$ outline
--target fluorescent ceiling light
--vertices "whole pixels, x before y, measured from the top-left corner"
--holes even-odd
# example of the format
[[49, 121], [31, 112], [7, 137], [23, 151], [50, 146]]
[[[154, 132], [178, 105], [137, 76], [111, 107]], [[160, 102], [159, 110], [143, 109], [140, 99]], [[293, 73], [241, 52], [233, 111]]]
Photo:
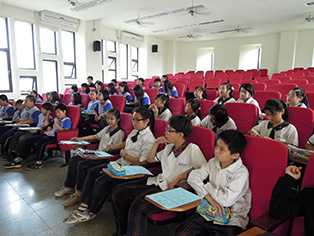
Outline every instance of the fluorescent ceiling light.
[[110, 0], [96, 0], [86, 3], [84, 3], [82, 4], [79, 3], [74, 7], [70, 9], [77, 12], [79, 11], [86, 10], [90, 8], [95, 7], [101, 4], [106, 3], [112, 1]]

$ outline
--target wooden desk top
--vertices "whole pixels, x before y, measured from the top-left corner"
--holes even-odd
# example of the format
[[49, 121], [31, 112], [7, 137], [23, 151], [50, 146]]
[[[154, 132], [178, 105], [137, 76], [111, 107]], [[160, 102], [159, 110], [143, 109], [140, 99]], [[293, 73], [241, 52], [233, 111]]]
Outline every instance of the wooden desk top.
[[266, 231], [260, 228], [255, 226], [256, 227], [250, 228], [252, 229], [247, 230], [244, 232], [238, 235], [239, 236], [255, 236], [261, 234], [266, 233]]
[[145, 176], [144, 174], [141, 174], [129, 176], [120, 176], [114, 175], [108, 168], [104, 168], [102, 169], [103, 173], [104, 173], [111, 177], [112, 178], [119, 179], [123, 179], [127, 180], [132, 179], [141, 178]]

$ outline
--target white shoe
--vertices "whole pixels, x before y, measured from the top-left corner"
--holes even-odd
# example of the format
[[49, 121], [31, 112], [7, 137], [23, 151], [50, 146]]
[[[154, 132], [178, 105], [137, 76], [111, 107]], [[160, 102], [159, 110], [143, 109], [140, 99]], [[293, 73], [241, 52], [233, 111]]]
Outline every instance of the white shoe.
[[55, 196], [57, 197], [61, 197], [66, 195], [74, 193], [74, 189], [72, 188], [67, 187], [63, 186], [62, 187], [59, 191], [55, 192]]

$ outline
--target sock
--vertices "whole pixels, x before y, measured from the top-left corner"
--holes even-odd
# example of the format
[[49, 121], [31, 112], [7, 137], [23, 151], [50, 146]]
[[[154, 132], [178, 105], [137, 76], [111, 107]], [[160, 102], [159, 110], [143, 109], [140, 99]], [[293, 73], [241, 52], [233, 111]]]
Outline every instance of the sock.
[[44, 162], [41, 161], [36, 161], [37, 164], [40, 165]]
[[23, 159], [22, 159], [18, 157], [17, 157], [13, 159], [15, 160], [13, 161], [20, 163], [18, 162], [22, 162]]
[[87, 208], [85, 207], [79, 206], [78, 210], [82, 212], [87, 210]]

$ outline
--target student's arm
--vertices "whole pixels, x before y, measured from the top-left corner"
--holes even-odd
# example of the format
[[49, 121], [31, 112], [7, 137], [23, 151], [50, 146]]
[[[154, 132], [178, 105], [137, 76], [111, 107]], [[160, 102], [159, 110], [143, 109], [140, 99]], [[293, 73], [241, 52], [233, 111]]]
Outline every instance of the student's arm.
[[85, 141], [90, 140], [96, 140], [97, 139], [96, 135], [89, 135], [91, 136], [79, 137], [74, 137], [70, 140], [72, 141], [87, 140]]
[[47, 112], [46, 117], [44, 123], [44, 127], [46, 127], [50, 125], [50, 118], [49, 120], [51, 112], [50, 110], [48, 111]]
[[311, 144], [307, 142], [305, 145], [305, 149], [309, 150], [314, 151], [314, 146]]
[[297, 129], [293, 126], [294, 127], [290, 129], [288, 134], [288, 131], [287, 134], [286, 143], [289, 144], [293, 145], [297, 147], [298, 147], [299, 144], [298, 139], [298, 134]]
[[121, 149], [125, 148], [125, 146], [126, 142], [123, 142], [117, 145], [108, 144], [107, 147], [109, 149]]
[[120, 151], [120, 156], [123, 157], [128, 161], [132, 163], [134, 163], [139, 162], [139, 158], [137, 157], [132, 156], [127, 153], [127, 150], [124, 149]]
[[71, 129], [71, 124], [72, 126], [71, 120], [68, 119], [63, 122], [63, 127], [58, 124], [58, 120], [56, 117], [54, 120], [54, 123], [58, 129], [58, 131], [61, 131]]
[[25, 120], [20, 120], [19, 123], [22, 124], [34, 124], [34, 120], [32, 119], [27, 119]]
[[152, 147], [149, 153], [147, 158], [147, 162], [152, 163], [157, 162], [157, 160], [155, 159], [157, 151], [158, 148], [160, 144], [164, 143], [168, 143], [168, 140], [163, 136], [156, 139], [156, 140], [152, 146]]

